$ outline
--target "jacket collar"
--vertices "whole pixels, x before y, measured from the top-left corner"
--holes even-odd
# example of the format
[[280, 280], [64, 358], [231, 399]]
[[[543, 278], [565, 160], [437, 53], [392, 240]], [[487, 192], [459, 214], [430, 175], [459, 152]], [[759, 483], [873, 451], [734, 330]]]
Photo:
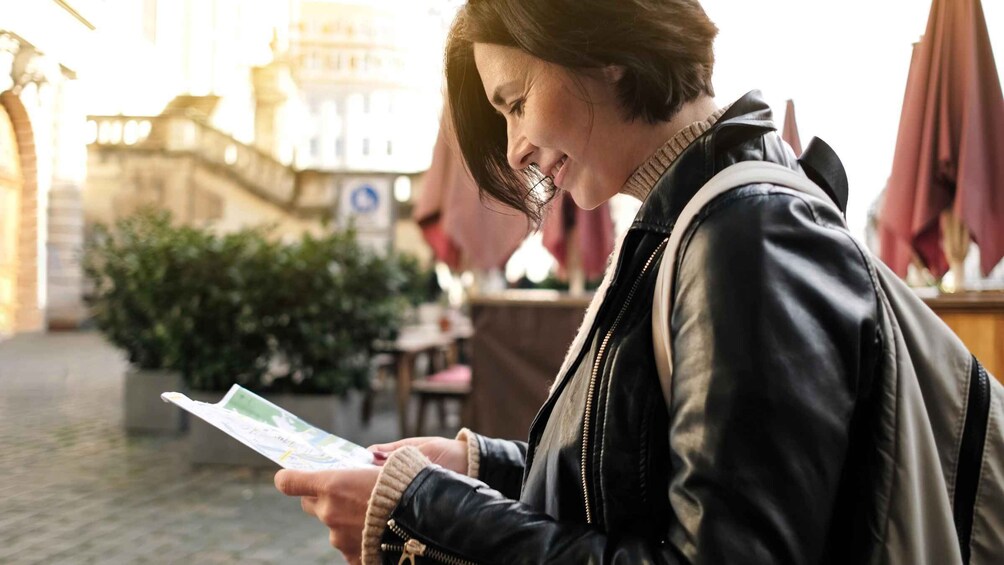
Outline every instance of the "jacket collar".
[[777, 154], [777, 148], [768, 151], [765, 144], [750, 143], [767, 133], [775, 131], [771, 110], [758, 90], [752, 90], [732, 104], [713, 127], [700, 136], [683, 151], [662, 176], [643, 203], [630, 229], [669, 234], [678, 216], [686, 204], [706, 182], [720, 170], [736, 162], [755, 159], [777, 161], [790, 166], [788, 160]]

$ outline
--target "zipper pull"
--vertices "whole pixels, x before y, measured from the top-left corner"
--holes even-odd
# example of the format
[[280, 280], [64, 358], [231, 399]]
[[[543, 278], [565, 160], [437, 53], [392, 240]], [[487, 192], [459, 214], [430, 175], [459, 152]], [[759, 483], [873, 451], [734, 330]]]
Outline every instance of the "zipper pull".
[[415, 565], [416, 561], [415, 560], [416, 556], [423, 556], [427, 547], [416, 539], [409, 539], [404, 545], [403, 551], [400, 559], [397, 565], [403, 565], [407, 562], [411, 565]]

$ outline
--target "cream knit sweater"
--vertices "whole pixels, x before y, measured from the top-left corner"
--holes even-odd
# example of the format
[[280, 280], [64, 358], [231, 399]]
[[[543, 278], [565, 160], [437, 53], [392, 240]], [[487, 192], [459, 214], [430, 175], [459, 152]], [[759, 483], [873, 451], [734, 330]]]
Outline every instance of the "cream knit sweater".
[[[365, 519], [362, 550], [362, 564], [367, 565], [380, 563], [380, 540], [391, 514], [407, 487], [421, 471], [432, 463], [415, 447], [406, 447], [393, 452], [384, 464], [370, 499]], [[686, 147], [702, 134], [713, 126], [728, 107], [717, 111], [704, 121], [693, 123], [677, 133], [634, 172], [620, 191], [644, 201], [661, 176]], [[615, 261], [610, 261], [607, 272], [587, 311], [582, 324], [559, 373], [563, 375], [574, 355], [581, 347], [609, 285]], [[479, 451], [475, 435], [465, 428], [455, 438], [466, 442], [468, 450], [468, 476], [477, 478], [479, 469]], [[616, 242], [612, 257], [617, 258], [623, 237]]]

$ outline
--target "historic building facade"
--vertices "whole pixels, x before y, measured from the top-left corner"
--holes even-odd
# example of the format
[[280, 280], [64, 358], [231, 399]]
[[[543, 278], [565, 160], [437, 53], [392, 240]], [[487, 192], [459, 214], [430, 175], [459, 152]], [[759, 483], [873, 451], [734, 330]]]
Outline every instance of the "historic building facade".
[[441, 49], [450, 3], [444, 0], [210, 0], [169, 2], [125, 0], [64, 0], [20, 3], [16, 9], [0, 8], [0, 334], [75, 327], [87, 318], [80, 261], [88, 224], [110, 223], [148, 204], [170, 209], [177, 221], [227, 231], [251, 225], [273, 224], [282, 238], [354, 223], [366, 241], [378, 248], [396, 247], [427, 254], [407, 218], [408, 195], [420, 190], [422, 172], [428, 168], [440, 110]]
[[300, 163], [304, 167], [331, 170], [414, 172], [427, 169], [436, 135], [441, 104], [440, 81], [444, 26], [433, 2], [388, 0], [378, 2], [303, 0], [295, 3], [289, 38], [289, 58], [293, 74], [300, 89], [310, 117], [306, 131], [307, 150]]

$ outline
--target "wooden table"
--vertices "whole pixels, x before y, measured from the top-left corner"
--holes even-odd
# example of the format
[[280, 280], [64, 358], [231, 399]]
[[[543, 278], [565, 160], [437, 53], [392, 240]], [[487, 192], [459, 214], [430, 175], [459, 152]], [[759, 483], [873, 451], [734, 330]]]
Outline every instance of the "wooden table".
[[397, 404], [400, 434], [402, 438], [408, 437], [410, 420], [409, 411], [412, 382], [415, 378], [415, 363], [422, 355], [428, 355], [431, 363], [439, 353], [455, 358], [459, 342], [473, 336], [473, 329], [469, 321], [460, 320], [449, 330], [444, 332], [437, 326], [412, 326], [403, 328], [396, 340], [379, 348], [381, 350], [394, 356]]

